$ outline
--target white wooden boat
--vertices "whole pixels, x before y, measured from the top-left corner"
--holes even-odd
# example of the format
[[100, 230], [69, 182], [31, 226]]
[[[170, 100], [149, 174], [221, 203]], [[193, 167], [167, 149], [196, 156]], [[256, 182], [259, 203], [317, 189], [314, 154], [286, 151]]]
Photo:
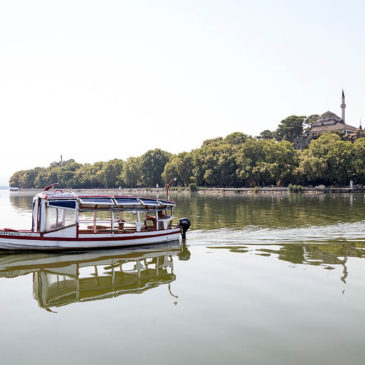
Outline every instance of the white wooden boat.
[[185, 239], [185, 233], [190, 225], [188, 218], [179, 219], [179, 224], [173, 224], [173, 211], [175, 207], [175, 203], [169, 200], [157, 199], [133, 196], [105, 195], [79, 195], [72, 192], [64, 192], [60, 190], [50, 190], [56, 184], [51, 184], [33, 198], [32, 225], [31, 230], [18, 230], [7, 228], [0, 230], [0, 249], [15, 250], [72, 250], [131, 246], [161, 243], [178, 240], [181, 234]]

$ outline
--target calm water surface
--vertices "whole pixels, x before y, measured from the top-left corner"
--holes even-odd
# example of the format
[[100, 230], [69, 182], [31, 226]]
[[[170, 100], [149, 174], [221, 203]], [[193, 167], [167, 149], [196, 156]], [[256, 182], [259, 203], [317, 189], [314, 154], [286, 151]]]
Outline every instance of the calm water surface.
[[[365, 322], [365, 201], [364, 195], [248, 195], [225, 197], [181, 196], [173, 197], [177, 202], [176, 217], [190, 217], [192, 225], [184, 245], [178, 243], [144, 248], [51, 254], [11, 254], [0, 252], [0, 330], [1, 364], [100, 364], [104, 363], [153, 364], [363, 364], [365, 360], [364, 334]], [[32, 195], [22, 195], [0, 190], [0, 225], [4, 227], [30, 228]]]

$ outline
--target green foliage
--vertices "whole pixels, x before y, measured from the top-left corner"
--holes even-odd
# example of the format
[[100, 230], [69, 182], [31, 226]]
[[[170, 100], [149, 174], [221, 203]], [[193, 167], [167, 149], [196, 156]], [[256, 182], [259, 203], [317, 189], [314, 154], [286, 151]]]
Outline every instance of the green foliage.
[[23, 175], [24, 173], [25, 175], [25, 170], [15, 172], [10, 178], [9, 181], [9, 186], [14, 187], [21, 187], [21, 179]]
[[353, 146], [354, 152], [353, 161], [353, 166], [355, 178], [356, 183], [363, 184], [365, 184], [365, 138], [359, 138], [354, 142]]
[[303, 191], [303, 187], [301, 185], [289, 184], [288, 187], [289, 192], [294, 193], [301, 193]]
[[238, 186], [238, 181], [236, 172], [237, 168], [236, 154], [239, 149], [249, 141], [253, 139], [242, 133], [236, 132], [229, 135], [224, 139], [220, 137], [218, 138], [205, 141], [200, 149], [192, 151], [193, 167], [193, 176], [197, 184], [201, 186], [215, 186], [219, 187], [230, 186]]
[[292, 115], [281, 121], [278, 127], [274, 133], [275, 138], [279, 141], [284, 140], [286, 140], [293, 143], [296, 137], [302, 136], [303, 132], [303, 123], [306, 117], [302, 116], [298, 116]]
[[156, 186], [156, 184], [163, 186], [163, 181], [161, 176], [165, 168], [165, 166], [171, 158], [171, 154], [167, 152], [163, 151], [159, 149], [154, 149], [156, 150], [151, 150], [146, 152], [145, 154], [141, 156], [141, 179], [142, 185], [147, 186]]
[[237, 175], [242, 185], [255, 186], [266, 184], [272, 184], [281, 185], [290, 180], [294, 169], [298, 166], [298, 155], [292, 144], [286, 141], [277, 142], [273, 140], [248, 140], [236, 154], [237, 168]]
[[172, 177], [177, 177], [177, 185], [195, 191], [198, 187], [236, 187], [245, 186], [254, 187], [271, 185], [284, 186], [290, 183], [289, 191], [301, 191], [301, 184], [347, 185], [352, 178], [356, 184], [365, 184], [365, 138], [360, 137], [353, 143], [341, 140], [337, 134], [325, 134], [312, 140], [307, 150], [301, 151], [295, 150], [290, 140], [302, 130], [303, 117], [291, 116], [282, 121], [274, 135], [279, 141], [272, 138], [273, 132], [265, 131], [256, 139], [239, 132], [232, 133], [224, 138], [220, 137], [204, 141], [201, 147], [190, 152], [184, 152], [174, 155], [159, 149], [150, 150], [138, 157], [130, 157], [125, 161], [118, 159], [90, 164], [80, 164], [71, 159], [62, 163], [52, 162], [48, 168], [38, 167], [33, 169], [17, 171], [10, 177], [9, 185], [23, 188], [42, 188], [57, 181], [60, 188], [83, 188], [152, 187], [169, 183]]
[[228, 186], [235, 186], [237, 180], [235, 171], [237, 167], [236, 164], [235, 153], [237, 146], [228, 144], [227, 144], [222, 141], [219, 143], [213, 143], [205, 144], [199, 149], [192, 152], [193, 166], [194, 166], [192, 172], [198, 185], [203, 186], [215, 186], [219, 187]]
[[192, 154], [184, 152], [177, 155], [173, 156], [170, 160], [165, 166], [164, 170], [162, 174], [162, 179], [166, 185], [173, 177], [177, 177], [177, 183], [186, 186], [192, 181], [193, 169], [193, 161]]
[[306, 124], [309, 128], [319, 117], [319, 115], [318, 114], [314, 114], [309, 116], [304, 119], [304, 124]]
[[338, 135], [334, 134], [323, 134], [317, 140], [312, 140], [307, 150], [303, 151], [300, 158], [300, 167], [308, 182], [315, 184], [323, 184], [327, 185], [340, 184], [348, 184], [349, 180], [354, 177], [355, 174], [353, 162], [354, 158], [354, 145], [350, 142], [342, 141]]
[[[102, 175], [103, 163], [101, 162], [97, 162], [92, 165], [88, 164], [82, 165], [75, 173], [75, 177], [74, 179], [75, 183], [75, 187], [82, 188], [105, 188], [105, 183]], [[59, 180], [53, 180], [57, 182]]]
[[260, 133], [260, 135], [256, 138], [261, 139], [274, 139], [274, 132], [273, 132], [269, 130], [265, 130]]
[[122, 171], [120, 175], [119, 180], [124, 182], [123, 186], [131, 187], [133, 188], [141, 186], [141, 179], [142, 171], [141, 158], [139, 157], [129, 157], [125, 163], [124, 163]]
[[191, 183], [190, 185], [189, 183], [189, 188], [190, 192], [196, 192], [198, 189], [196, 184], [195, 183]]
[[124, 163], [124, 161], [119, 159], [115, 159], [104, 163], [103, 165], [102, 172], [102, 177], [104, 181], [106, 189], [107, 188], [115, 188], [119, 186], [124, 185], [124, 181], [120, 180], [120, 175], [123, 169]]
[[210, 139], [203, 141], [202, 148], [210, 145], [218, 145], [222, 143], [223, 139], [222, 137], [216, 137], [218, 138]]
[[225, 144], [236, 145], [240, 145], [244, 143], [245, 143], [248, 138], [248, 136], [240, 132], [235, 132], [226, 136], [222, 142]]

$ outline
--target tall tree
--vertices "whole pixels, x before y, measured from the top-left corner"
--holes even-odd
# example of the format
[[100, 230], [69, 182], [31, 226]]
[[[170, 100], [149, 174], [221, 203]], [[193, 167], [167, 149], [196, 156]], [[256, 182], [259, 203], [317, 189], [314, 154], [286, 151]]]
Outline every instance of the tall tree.
[[248, 140], [236, 154], [237, 168], [237, 175], [242, 185], [255, 186], [264, 184], [266, 185], [271, 184], [282, 185], [289, 182], [294, 170], [298, 165], [298, 154], [294, 149], [292, 144], [287, 141], [278, 142], [273, 140]]
[[142, 175], [141, 158], [139, 157], [131, 157], [126, 160], [126, 161], [123, 166], [123, 168], [119, 177], [119, 181], [124, 183], [122, 184], [126, 186], [127, 187], [136, 187], [141, 186], [141, 173]]
[[274, 139], [274, 132], [273, 132], [269, 130], [266, 130], [262, 131], [258, 137], [258, 139]]
[[358, 138], [354, 143], [354, 156], [353, 163], [355, 178], [356, 183], [365, 184], [365, 138]]
[[341, 141], [341, 137], [335, 134], [327, 133], [322, 135], [317, 139], [311, 141], [307, 150], [304, 150], [301, 155], [300, 167], [307, 180], [311, 183], [318, 184], [348, 184], [349, 180], [354, 177], [354, 168], [353, 164], [354, 156], [354, 147], [352, 143], [348, 141]]
[[141, 156], [141, 166], [142, 180], [142, 184], [146, 186], [153, 187], [157, 184], [161, 186], [163, 185], [162, 177], [161, 176], [164, 170], [165, 166], [169, 160], [171, 156], [171, 154], [160, 149], [153, 149], [155, 150], [150, 150]]
[[306, 124], [309, 128], [319, 117], [319, 115], [317, 114], [313, 114], [309, 116], [304, 119], [304, 124]]
[[279, 141], [284, 140], [286, 140], [293, 143], [296, 137], [302, 136], [303, 132], [303, 124], [305, 117], [303, 116], [298, 116], [292, 115], [281, 121], [279, 125], [274, 134], [275, 138]]
[[249, 137], [245, 134], [240, 132], [235, 132], [228, 135], [224, 138], [222, 142], [225, 144], [236, 145], [240, 145], [244, 143], [245, 143], [248, 138]]
[[191, 182], [193, 174], [193, 159], [191, 153], [183, 152], [179, 154], [174, 156], [170, 160], [165, 166], [164, 173], [163, 171], [162, 177], [165, 184], [167, 184], [173, 177], [177, 177], [177, 183], [186, 186]]
[[102, 172], [104, 183], [106, 188], [115, 188], [119, 186], [117, 185], [123, 185], [120, 182], [119, 177], [122, 171], [123, 167], [123, 160], [118, 159], [115, 159], [108, 161], [103, 164]]

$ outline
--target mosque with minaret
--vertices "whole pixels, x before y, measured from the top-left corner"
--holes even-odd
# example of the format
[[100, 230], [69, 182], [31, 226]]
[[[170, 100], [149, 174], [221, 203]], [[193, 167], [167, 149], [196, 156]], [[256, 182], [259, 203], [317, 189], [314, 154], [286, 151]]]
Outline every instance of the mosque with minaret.
[[313, 137], [320, 134], [327, 132], [342, 132], [346, 135], [353, 135], [358, 128], [352, 126], [345, 123], [345, 111], [346, 107], [344, 91], [342, 89], [342, 101], [341, 106], [342, 114], [342, 118], [333, 113], [329, 111], [326, 112], [317, 118], [317, 120], [311, 124], [310, 128], [304, 133], [308, 137]]

